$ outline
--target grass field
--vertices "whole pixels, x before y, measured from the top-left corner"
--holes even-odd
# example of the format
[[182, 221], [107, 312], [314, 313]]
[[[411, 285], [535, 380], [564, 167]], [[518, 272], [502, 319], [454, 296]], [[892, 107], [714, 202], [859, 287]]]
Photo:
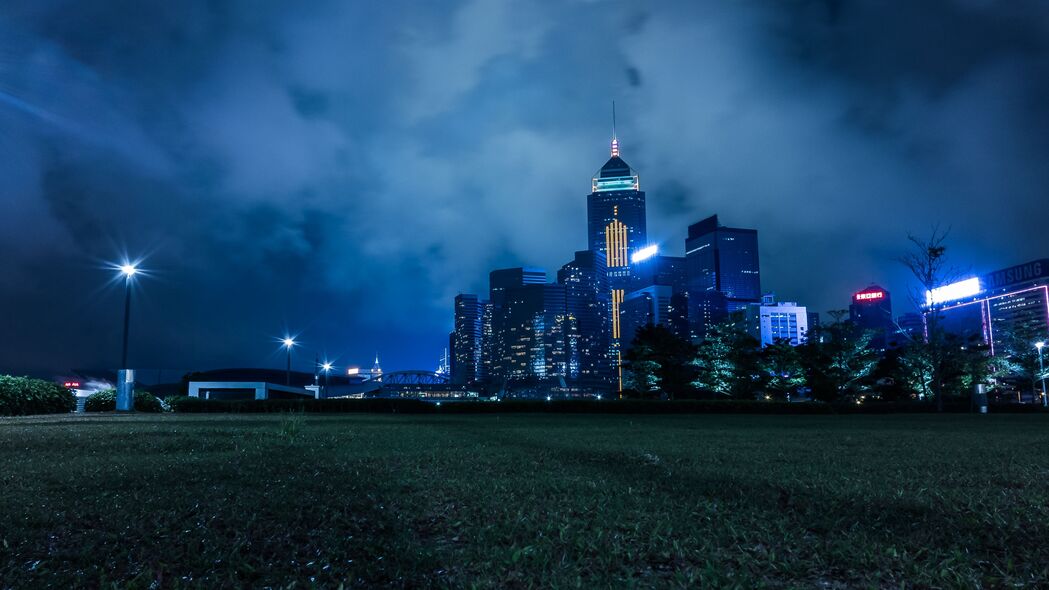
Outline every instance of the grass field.
[[1049, 587], [1049, 416], [672, 416], [562, 415], [420, 416], [139, 415], [0, 419], [0, 586], [271, 587], [625, 587]]

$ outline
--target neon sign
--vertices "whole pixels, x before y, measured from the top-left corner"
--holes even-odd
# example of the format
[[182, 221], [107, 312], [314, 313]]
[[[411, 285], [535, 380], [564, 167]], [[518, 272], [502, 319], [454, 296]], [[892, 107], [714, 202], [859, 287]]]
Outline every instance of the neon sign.
[[883, 299], [885, 295], [885, 291], [876, 291], [872, 292], [863, 292], [855, 294], [854, 299], [857, 301], [865, 301], [878, 300]]

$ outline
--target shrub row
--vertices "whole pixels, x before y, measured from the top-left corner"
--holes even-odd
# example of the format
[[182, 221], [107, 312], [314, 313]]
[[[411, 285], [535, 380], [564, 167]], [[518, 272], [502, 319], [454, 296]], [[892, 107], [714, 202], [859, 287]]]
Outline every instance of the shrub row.
[[56, 383], [38, 379], [0, 375], [0, 415], [10, 416], [17, 415], [46, 414], [71, 412], [76, 408], [76, 398], [70, 390]]
[[[116, 389], [110, 389], [97, 392], [88, 397], [85, 404], [85, 412], [96, 412], [115, 411], [116, 407]], [[150, 393], [143, 391], [134, 391], [134, 410], [140, 412], [155, 413], [164, 411], [160, 400]]]
[[[769, 401], [705, 400], [662, 401], [634, 400], [601, 401], [593, 400], [508, 400], [497, 402], [468, 402], [446, 401], [439, 406], [435, 403], [401, 398], [293, 400], [282, 399], [233, 401], [209, 400], [187, 397], [177, 397], [166, 400], [173, 411], [185, 413], [266, 413], [296, 411], [328, 413], [445, 413], [468, 414], [495, 413], [593, 413], [626, 414], [855, 414], [934, 413], [937, 409], [933, 403], [914, 403], [871, 402], [862, 404], [792, 403]], [[1043, 411], [1040, 406], [1007, 404], [990, 406], [991, 413], [1030, 413]], [[944, 412], [961, 413], [970, 412], [970, 404], [958, 402], [945, 404]]]

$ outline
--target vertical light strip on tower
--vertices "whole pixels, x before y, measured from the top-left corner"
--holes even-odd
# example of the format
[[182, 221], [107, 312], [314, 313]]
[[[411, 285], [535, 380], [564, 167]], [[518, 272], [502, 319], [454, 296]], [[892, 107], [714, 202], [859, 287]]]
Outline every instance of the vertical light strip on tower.
[[613, 219], [605, 228], [606, 238], [606, 252], [607, 266], [610, 268], [625, 267], [628, 263], [628, 252], [627, 227], [617, 219]]

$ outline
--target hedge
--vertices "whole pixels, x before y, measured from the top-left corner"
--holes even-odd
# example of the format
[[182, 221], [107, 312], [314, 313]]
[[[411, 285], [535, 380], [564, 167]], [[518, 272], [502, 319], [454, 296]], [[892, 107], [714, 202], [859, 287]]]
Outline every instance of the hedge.
[[[85, 404], [85, 412], [96, 412], [115, 411], [116, 407], [116, 389], [110, 389], [97, 392], [88, 397]], [[160, 400], [147, 391], [134, 391], [134, 410], [140, 412], [155, 413], [162, 412], [163, 408]]]
[[76, 406], [75, 396], [70, 390], [56, 383], [38, 379], [0, 375], [0, 415], [10, 416], [19, 415], [66, 413], [74, 410]]
[[[408, 398], [332, 399], [312, 399], [296, 400], [282, 399], [233, 401], [204, 399], [188, 397], [177, 397], [166, 400], [172, 410], [181, 413], [267, 413], [297, 411], [327, 413], [399, 413], [422, 414], [451, 413], [460, 414], [537, 413], [668, 414], [791, 414], [812, 415], [857, 414], [932, 413], [937, 411], [934, 403], [902, 402], [881, 402], [828, 404], [819, 402], [793, 403], [773, 401], [709, 400], [654, 401], [646, 400], [553, 400], [507, 400], [498, 402], [444, 401], [440, 404]], [[990, 406], [990, 413], [1035, 413], [1043, 411], [1040, 405], [1003, 404]], [[951, 413], [968, 413], [971, 406], [967, 403], [946, 403], [943, 411]]]

